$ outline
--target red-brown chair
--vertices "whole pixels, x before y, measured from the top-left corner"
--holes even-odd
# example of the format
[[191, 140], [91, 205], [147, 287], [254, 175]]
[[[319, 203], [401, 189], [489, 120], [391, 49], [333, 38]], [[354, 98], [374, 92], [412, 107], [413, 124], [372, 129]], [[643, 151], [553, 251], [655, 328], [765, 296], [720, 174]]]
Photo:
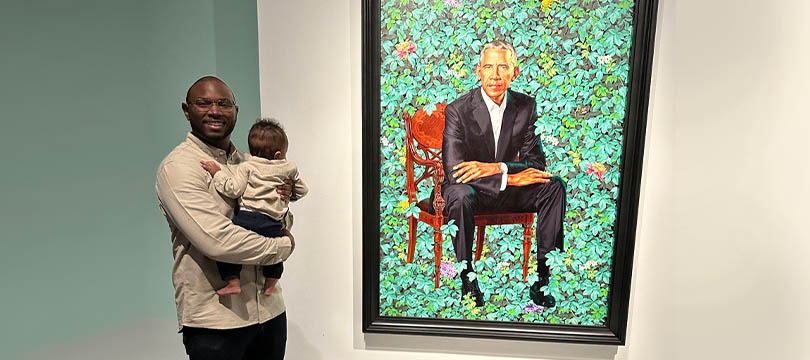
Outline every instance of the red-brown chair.
[[[412, 116], [406, 112], [402, 115], [406, 129], [406, 160], [407, 192], [409, 204], [415, 203], [420, 210], [418, 217], [410, 216], [408, 221], [409, 227], [407, 262], [411, 264], [413, 260], [418, 220], [426, 223], [433, 228], [434, 236], [435, 276], [435, 289], [439, 286], [442, 243], [441, 226], [450, 220], [444, 210], [445, 202], [441, 195], [441, 185], [444, 179], [444, 170], [442, 165], [441, 150], [445, 118], [444, 110], [448, 104], [438, 104], [432, 114], [428, 114], [421, 108]], [[528, 269], [528, 258], [530, 250], [532, 225], [535, 213], [518, 213], [482, 212], [475, 215], [474, 222], [476, 229], [476, 239], [475, 260], [480, 260], [487, 225], [523, 224], [523, 281], [526, 281]], [[428, 199], [417, 200], [417, 190], [419, 183], [428, 178], [432, 178], [434, 183], [434, 197], [433, 206], [435, 213], [429, 212]], [[425, 170], [419, 178], [415, 178], [414, 164], [424, 166]]]

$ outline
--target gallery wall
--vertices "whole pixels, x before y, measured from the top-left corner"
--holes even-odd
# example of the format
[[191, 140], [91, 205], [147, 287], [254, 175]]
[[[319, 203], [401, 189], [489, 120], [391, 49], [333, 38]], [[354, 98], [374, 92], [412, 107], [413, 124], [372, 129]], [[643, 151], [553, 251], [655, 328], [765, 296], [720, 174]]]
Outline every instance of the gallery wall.
[[361, 334], [361, 304], [361, 12], [360, 1], [278, 1], [229, 2], [19, 1], [3, 1], [0, 17], [0, 102], [3, 108], [0, 155], [4, 166], [0, 207], [0, 295], [0, 359], [184, 359], [184, 354], [176, 328], [170, 275], [171, 259], [167, 227], [156, 206], [152, 181], [158, 161], [183, 137], [188, 127], [178, 108], [188, 84], [201, 74], [218, 73], [235, 89], [242, 111], [234, 142], [243, 149], [247, 126], [259, 114], [281, 118], [291, 136], [290, 153], [311, 185], [311, 194], [295, 205], [297, 250], [288, 262], [283, 281], [289, 316], [288, 359], [633, 359], [810, 359], [810, 310], [804, 305], [810, 294], [806, 263], [810, 240], [806, 226], [810, 198], [807, 136], [810, 70], [803, 64], [810, 54], [809, 4], [799, 0], [786, 0], [777, 5], [752, 1], [661, 0], [627, 345], [621, 347]]
[[[75, 353], [99, 347], [154, 355], [155, 343], [144, 339], [165, 339], [176, 348], [171, 354], [184, 354], [178, 338], [170, 273], [172, 261], [168, 227], [159, 210], [154, 190], [154, 178], [159, 161], [186, 136], [188, 124], [179, 108], [189, 84], [204, 74], [219, 74], [234, 87], [245, 120], [259, 115], [257, 27], [255, 1], [94, 1], [90, 0], [52, 1], [4, 0], [0, 5], [0, 122], [0, 155], [2, 162], [0, 213], [0, 295], [0, 358], [15, 358], [23, 353], [32, 358], [93, 358]], [[236, 138], [243, 139], [251, 122], [239, 123]], [[110, 348], [109, 333], [128, 339]], [[62, 347], [79, 341], [83, 346]]]
[[284, 278], [290, 323], [289, 359], [501, 359], [524, 358], [565, 359], [798, 359], [810, 357], [810, 348], [801, 339], [809, 338], [808, 311], [800, 304], [810, 293], [802, 259], [810, 248], [808, 232], [799, 227], [810, 214], [803, 206], [810, 198], [801, 184], [810, 172], [806, 166], [809, 147], [803, 139], [810, 131], [803, 104], [810, 103], [807, 91], [801, 87], [810, 79], [810, 71], [795, 62], [810, 55], [808, 28], [802, 17], [809, 5], [795, 0], [788, 6], [763, 6], [755, 2], [662, 1], [651, 103], [627, 345], [622, 347], [569, 345], [406, 336], [367, 335], [361, 334], [361, 167], [361, 7], [359, 1], [329, 2], [306, 0], [295, 2], [259, 1], [259, 25], [262, 113], [281, 118], [291, 137], [290, 157], [296, 160], [313, 189], [311, 196], [292, 206], [297, 216], [297, 247]]

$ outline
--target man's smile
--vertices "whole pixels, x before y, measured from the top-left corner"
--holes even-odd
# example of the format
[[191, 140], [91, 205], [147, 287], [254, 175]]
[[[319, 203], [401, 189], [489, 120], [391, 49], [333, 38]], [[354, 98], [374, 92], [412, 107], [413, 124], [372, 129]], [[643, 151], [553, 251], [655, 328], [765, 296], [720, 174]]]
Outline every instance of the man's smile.
[[224, 128], [226, 124], [224, 120], [216, 120], [213, 119], [209, 120], [204, 120], [203, 123], [206, 127], [216, 130], [220, 130]]

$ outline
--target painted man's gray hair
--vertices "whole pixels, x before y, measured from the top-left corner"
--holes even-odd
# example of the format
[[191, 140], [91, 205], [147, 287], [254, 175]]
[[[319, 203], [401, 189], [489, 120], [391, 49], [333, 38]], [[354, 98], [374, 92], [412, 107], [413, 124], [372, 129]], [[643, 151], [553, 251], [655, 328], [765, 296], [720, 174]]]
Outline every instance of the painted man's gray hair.
[[483, 59], [485, 51], [491, 49], [503, 49], [507, 50], [507, 60], [513, 67], [517, 65], [516, 58], [516, 52], [512, 44], [508, 42], [501, 40], [494, 40], [485, 44], [480, 52], [479, 65]]

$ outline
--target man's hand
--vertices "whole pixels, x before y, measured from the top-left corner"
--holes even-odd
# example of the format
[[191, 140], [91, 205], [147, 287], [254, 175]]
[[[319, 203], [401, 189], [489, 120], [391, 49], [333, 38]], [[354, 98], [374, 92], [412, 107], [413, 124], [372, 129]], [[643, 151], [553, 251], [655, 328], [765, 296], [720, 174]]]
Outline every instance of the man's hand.
[[295, 246], [295, 241], [293, 236], [289, 230], [285, 229], [282, 230], [282, 235], [290, 238], [291, 246], [291, 252], [294, 250]]
[[507, 186], [524, 186], [533, 184], [538, 183], [546, 183], [550, 182], [551, 174], [547, 172], [534, 168], [528, 168], [518, 173], [512, 174], [507, 175]]
[[214, 176], [217, 172], [221, 170], [220, 166], [215, 162], [213, 161], [200, 161], [201, 166], [212, 176]]
[[290, 200], [291, 192], [292, 194], [292, 185], [293, 183], [291, 179], [287, 178], [285, 179], [284, 180], [284, 184], [278, 186], [277, 188], [277, 192], [282, 200], [286, 200], [284, 201]]
[[454, 172], [453, 176], [456, 181], [460, 183], [465, 183], [480, 178], [503, 173], [499, 163], [488, 163], [473, 161], [465, 161], [453, 167]]

